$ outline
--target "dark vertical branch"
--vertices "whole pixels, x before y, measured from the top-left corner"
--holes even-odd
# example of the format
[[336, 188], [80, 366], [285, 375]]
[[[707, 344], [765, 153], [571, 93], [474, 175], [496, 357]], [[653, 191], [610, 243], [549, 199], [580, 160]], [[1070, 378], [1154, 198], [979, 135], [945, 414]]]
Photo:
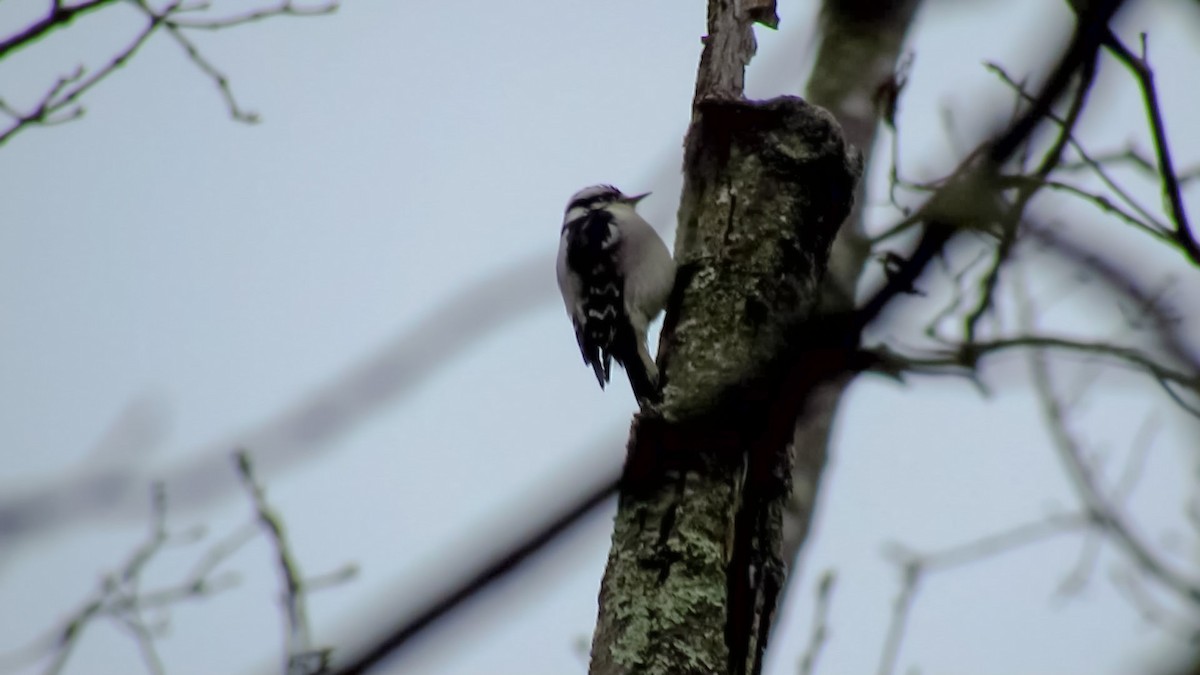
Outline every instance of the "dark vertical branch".
[[703, 39], [704, 47], [699, 65], [694, 96], [694, 105], [698, 106], [704, 100], [737, 100], [743, 97], [745, 68], [753, 57], [757, 47], [752, 28], [753, 20], [748, 14], [739, 11], [739, 0], [710, 0], [708, 4], [708, 33]]
[[[848, 143], [864, 153], [864, 173], [868, 173], [878, 124], [877, 96], [882, 87], [899, 86], [893, 78], [905, 36], [920, 5], [920, 0], [827, 0], [823, 3], [820, 28], [822, 41], [806, 91], [807, 100], [830, 111], [841, 125]], [[795, 454], [791, 493], [784, 515], [783, 559], [795, 566], [808, 535], [826, 463], [830, 433], [841, 396], [855, 375], [850, 370], [812, 389], [802, 415], [796, 421], [792, 442]], [[823, 287], [820, 310], [824, 315], [852, 311], [858, 280], [870, 261], [871, 246], [862, 229], [862, 206], [865, 202], [865, 181], [859, 182], [850, 216], [835, 238]]]

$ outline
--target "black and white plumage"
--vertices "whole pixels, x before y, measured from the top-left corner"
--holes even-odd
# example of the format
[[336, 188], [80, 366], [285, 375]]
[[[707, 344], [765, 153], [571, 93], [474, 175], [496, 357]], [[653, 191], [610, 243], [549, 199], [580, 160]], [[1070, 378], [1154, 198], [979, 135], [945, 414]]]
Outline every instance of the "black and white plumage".
[[581, 190], [571, 197], [564, 214], [557, 264], [557, 278], [566, 308], [573, 322], [577, 339], [585, 363], [591, 366], [601, 387], [610, 380], [611, 360], [616, 360], [626, 371], [635, 395], [641, 402], [658, 400], [658, 370], [647, 348], [647, 327], [664, 308], [674, 284], [675, 265], [664, 242], [654, 230], [635, 210], [636, 204], [649, 193], [629, 197], [610, 185], [596, 185]]

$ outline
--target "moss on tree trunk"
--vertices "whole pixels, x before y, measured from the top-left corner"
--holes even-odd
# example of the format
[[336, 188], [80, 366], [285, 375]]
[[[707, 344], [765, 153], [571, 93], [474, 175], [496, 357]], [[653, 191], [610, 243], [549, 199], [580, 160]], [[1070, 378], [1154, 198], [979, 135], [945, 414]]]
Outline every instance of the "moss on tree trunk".
[[662, 405], [635, 418], [608, 565], [602, 586], [591, 668], [592, 674], [745, 673], [757, 671], [785, 567], [779, 556], [781, 509], [789, 491], [789, 441], [793, 419], [778, 420], [782, 360], [791, 357], [792, 339], [815, 306], [834, 234], [850, 209], [861, 166], [830, 114], [793, 96], [762, 102], [708, 99], [699, 102], [689, 135], [676, 252], [680, 272], [659, 349], [665, 386]]

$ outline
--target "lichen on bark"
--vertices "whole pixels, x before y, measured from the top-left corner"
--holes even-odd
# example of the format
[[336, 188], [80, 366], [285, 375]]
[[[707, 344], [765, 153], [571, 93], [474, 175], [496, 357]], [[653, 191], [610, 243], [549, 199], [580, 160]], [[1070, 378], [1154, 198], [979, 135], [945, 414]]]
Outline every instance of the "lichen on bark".
[[781, 505], [788, 495], [787, 437], [763, 435], [780, 382], [778, 365], [789, 350], [789, 341], [815, 305], [834, 234], [849, 210], [861, 163], [828, 113], [791, 96], [760, 102], [709, 99], [698, 103], [689, 137], [676, 249], [679, 277], [660, 343], [659, 362], [666, 382], [662, 404], [637, 416], [632, 429], [610, 555], [600, 594], [600, 614], [593, 643], [592, 674], [750, 673], [761, 658], [763, 626], [769, 626], [775, 598], [783, 567], [779, 557]]
[[665, 326], [660, 344], [660, 363], [665, 376], [664, 403], [659, 409], [668, 419], [683, 419], [710, 409], [730, 386], [756, 377], [775, 358], [792, 328], [813, 308], [833, 237], [851, 205], [854, 185], [862, 166], [857, 152], [846, 147], [836, 121], [825, 111], [794, 97], [782, 97], [766, 101], [710, 101], [702, 104], [690, 138], [675, 254], [680, 273], [679, 306]]

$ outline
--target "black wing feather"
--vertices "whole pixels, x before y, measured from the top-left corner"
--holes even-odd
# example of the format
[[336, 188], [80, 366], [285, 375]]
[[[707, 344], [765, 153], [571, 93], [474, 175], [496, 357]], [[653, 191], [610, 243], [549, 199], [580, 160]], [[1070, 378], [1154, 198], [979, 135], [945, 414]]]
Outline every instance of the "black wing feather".
[[612, 358], [625, 366], [625, 345], [629, 322], [625, 312], [623, 280], [617, 267], [616, 248], [620, 242], [620, 235], [612, 216], [607, 210], [593, 210], [563, 226], [567, 231], [567, 259], [569, 267], [579, 275], [582, 283], [582, 324], [576, 324], [577, 339], [585, 362], [592, 366], [600, 386], [604, 387], [610, 380]]

